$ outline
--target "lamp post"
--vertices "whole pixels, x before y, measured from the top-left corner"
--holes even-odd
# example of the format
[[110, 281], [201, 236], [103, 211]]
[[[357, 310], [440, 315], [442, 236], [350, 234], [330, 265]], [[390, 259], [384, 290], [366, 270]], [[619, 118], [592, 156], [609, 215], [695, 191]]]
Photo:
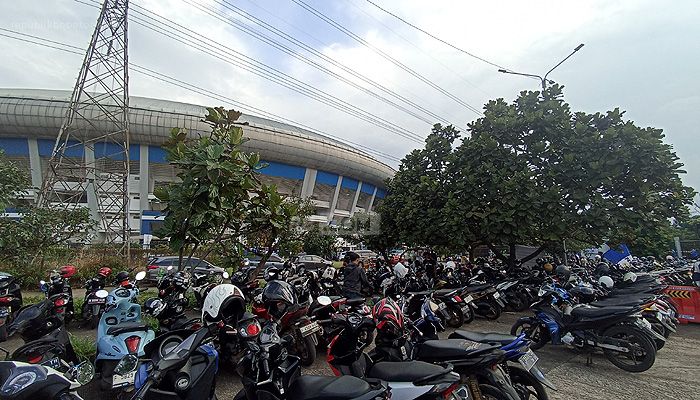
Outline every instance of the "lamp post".
[[[499, 69], [498, 72], [507, 74], [518, 75], [540, 79], [543, 93], [546, 90], [547, 78], [548, 75], [567, 60], [572, 56], [584, 46], [583, 42], [577, 46], [572, 52], [553, 67], [543, 76], [531, 74], [522, 73], [504, 69]], [[553, 81], [549, 81], [549, 83], [554, 83]]]

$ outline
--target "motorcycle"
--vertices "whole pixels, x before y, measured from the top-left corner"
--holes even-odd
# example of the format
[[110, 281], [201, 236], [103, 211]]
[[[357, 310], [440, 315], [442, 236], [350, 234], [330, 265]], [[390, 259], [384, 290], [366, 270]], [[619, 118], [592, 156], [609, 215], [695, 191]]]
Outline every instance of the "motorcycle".
[[53, 368], [45, 366], [29, 364], [15, 361], [0, 362], [0, 382], [4, 382], [0, 388], [0, 400], [27, 400], [31, 399], [54, 400], [83, 400], [77, 393], [78, 388], [90, 382], [94, 375], [94, 367], [88, 362], [84, 362], [73, 367], [65, 373], [60, 372]]
[[159, 333], [182, 329], [196, 330], [201, 327], [201, 319], [197, 318], [188, 318], [185, 314], [185, 309], [188, 304], [188, 300], [185, 295], [190, 285], [189, 273], [180, 271], [174, 274], [167, 274], [160, 278], [157, 284], [158, 294], [158, 298], [150, 298], [145, 301], [143, 311], [147, 314], [152, 316], [159, 321]]
[[8, 273], [0, 272], [0, 341], [6, 340], [8, 336], [7, 331], [7, 324], [13, 320], [15, 313], [22, 307], [23, 301], [20, 286], [16, 278]]
[[542, 287], [539, 293], [541, 300], [533, 305], [535, 317], [522, 317], [511, 327], [511, 334], [515, 336], [523, 333], [533, 342], [532, 348], [537, 350], [549, 342], [555, 345], [568, 344], [585, 350], [602, 349], [609, 361], [619, 368], [629, 372], [642, 372], [648, 370], [654, 363], [656, 355], [656, 346], [653, 340], [665, 340], [662, 336], [655, 332], [648, 321], [641, 317], [641, 306], [613, 306], [598, 308], [582, 305], [571, 307], [568, 292], [552, 284], [547, 284]]
[[105, 309], [106, 298], [101, 298], [96, 295], [97, 292], [105, 288], [105, 277], [101, 275], [98, 275], [88, 280], [85, 284], [85, 289], [86, 291], [81, 313], [82, 320], [88, 323], [91, 329], [97, 328], [101, 316]]
[[338, 315], [333, 317], [335, 323], [343, 327], [333, 339], [328, 348], [327, 361], [336, 376], [350, 375], [365, 379], [379, 379], [387, 382], [392, 394], [392, 399], [402, 400], [415, 399], [443, 399], [456, 400], [469, 398], [468, 389], [460, 384], [460, 376], [453, 372], [453, 367], [448, 364], [441, 366], [420, 361], [376, 362], [364, 353], [364, 349], [367, 345], [366, 340], [367, 331], [374, 331], [374, 321], [368, 316], [352, 312], [345, 315]]
[[212, 332], [207, 326], [194, 331], [172, 331], [162, 335], [150, 342], [145, 349], [147, 361], [139, 363], [139, 358], [135, 355], [131, 354], [124, 357], [115, 368], [114, 373], [115, 379], [120, 386], [134, 385], [135, 391], [131, 398], [135, 400], [150, 399], [194, 400], [215, 400], [216, 375], [218, 370], [218, 354], [214, 348], [205, 342], [210, 339]]
[[[317, 336], [319, 340], [319, 346], [326, 347], [337, 334], [343, 329], [343, 325], [335, 322], [333, 317], [337, 314], [346, 314], [354, 312], [364, 316], [371, 316], [371, 309], [366, 305], [364, 298], [349, 299], [342, 297], [335, 296], [331, 298], [327, 296], [319, 296], [315, 301], [311, 303], [309, 310], [309, 315], [320, 327]], [[371, 344], [374, 338], [374, 329], [368, 329], [363, 336], [367, 345]]]
[[191, 286], [196, 300], [197, 308], [200, 310], [208, 293], [215, 287], [220, 284], [225, 280], [230, 278], [228, 272], [219, 273], [215, 271], [212, 271], [208, 273], [204, 273], [194, 272], [192, 276], [192, 282]]
[[141, 321], [141, 307], [136, 301], [136, 296], [140, 293], [137, 283], [145, 278], [146, 273], [142, 271], [136, 274], [136, 283], [123, 285], [116, 288], [109, 294], [105, 291], [96, 292], [98, 297], [106, 297], [106, 309], [99, 322], [97, 332], [97, 344], [96, 369], [100, 371], [101, 389], [106, 390], [119, 387], [119, 382], [113, 380], [113, 370], [125, 355], [133, 354], [140, 357], [144, 355], [144, 346], [155, 337], [155, 332]]
[[300, 400], [310, 399], [359, 400], [389, 400], [391, 396], [387, 385], [380, 381], [367, 381], [351, 376], [334, 377], [306, 375], [302, 376], [298, 357], [287, 354], [285, 341], [294, 340], [287, 335], [281, 337], [278, 329], [279, 325], [273, 321], [266, 321], [262, 327], [252, 314], [243, 315], [236, 329], [246, 348], [246, 355], [238, 362], [237, 370], [241, 378], [243, 387], [233, 400], [256, 400], [260, 399], [277, 400], [289, 399]]
[[48, 298], [57, 294], [62, 293], [67, 296], [67, 303], [65, 307], [64, 325], [68, 326], [72, 320], [75, 314], [73, 293], [69, 278], [76, 274], [76, 268], [70, 265], [61, 267], [59, 270], [55, 270], [51, 272], [49, 277], [50, 285], [44, 281], [40, 281], [40, 288]]

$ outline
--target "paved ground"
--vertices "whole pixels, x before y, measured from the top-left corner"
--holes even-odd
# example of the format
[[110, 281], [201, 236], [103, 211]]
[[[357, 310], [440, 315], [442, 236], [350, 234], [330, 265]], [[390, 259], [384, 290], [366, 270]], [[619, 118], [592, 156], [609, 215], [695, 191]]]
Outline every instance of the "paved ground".
[[[636, 374], [628, 373], [617, 368], [610, 363], [601, 355], [594, 355], [594, 365], [586, 366], [586, 355], [580, 354], [564, 347], [547, 346], [537, 352], [540, 358], [539, 364], [549, 379], [558, 386], [558, 390], [549, 393], [551, 399], [562, 400], [598, 400], [602, 399], [631, 400], [652, 400], [663, 399], [686, 400], [700, 399], [700, 325], [681, 325], [677, 333], [672, 336], [666, 346], [659, 352], [654, 366], [647, 372]], [[508, 332], [512, 323], [520, 316], [512, 313], [506, 313], [497, 321], [476, 320], [462, 328], [481, 332]], [[223, 370], [217, 379], [217, 396], [221, 399], [231, 399], [240, 389], [240, 380], [230, 371]], [[319, 354], [319, 358], [311, 368], [305, 370], [304, 374], [332, 374], [325, 361], [325, 354]], [[111, 397], [97, 391], [96, 385], [92, 384], [80, 391], [86, 400], [107, 400]], [[14, 350], [22, 343], [17, 337], [1, 345], [8, 350]], [[78, 336], [95, 338], [95, 332], [79, 329], [70, 330]]]

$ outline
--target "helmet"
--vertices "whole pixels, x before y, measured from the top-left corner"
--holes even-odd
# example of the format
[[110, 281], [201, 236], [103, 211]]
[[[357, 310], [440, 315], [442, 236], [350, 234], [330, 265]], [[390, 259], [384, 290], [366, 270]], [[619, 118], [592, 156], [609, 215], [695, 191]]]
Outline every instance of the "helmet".
[[292, 286], [287, 282], [276, 280], [272, 280], [264, 287], [262, 294], [262, 301], [271, 316], [276, 319], [280, 319], [287, 311], [290, 306], [296, 303], [296, 298]]
[[270, 281], [278, 279], [281, 271], [277, 266], [270, 266], [265, 269], [264, 273], [264, 277], [265, 281]]
[[551, 273], [552, 273], [553, 269], [553, 265], [551, 263], [547, 262], [543, 265], [543, 268], [546, 272]]
[[336, 270], [334, 267], [330, 266], [329, 266], [325, 268], [322, 274], [322, 278], [327, 279], [334, 279], [336, 274]]
[[63, 266], [59, 269], [59, 273], [62, 278], [69, 278], [73, 276], [76, 272], [76, 268], [74, 266], [70, 265], [65, 265], [67, 266]]
[[156, 318], [161, 314], [166, 307], [166, 303], [161, 300], [162, 299], [156, 298], [148, 298], [144, 304], [144, 311], [150, 315]]
[[598, 262], [601, 261], [602, 257], [600, 255], [596, 254], [594, 257], [594, 261]]
[[401, 263], [399, 262], [394, 265], [393, 270], [394, 274], [400, 279], [405, 278], [408, 273], [408, 269]]
[[608, 275], [610, 271], [610, 268], [608, 264], [603, 262], [601, 262], [597, 264], [597, 265], [594, 272], [594, 275], [599, 276]]
[[562, 282], [562, 283], [567, 282], [568, 282], [571, 276], [571, 269], [566, 265], [558, 265], [555, 270], [555, 274], [559, 277]]
[[235, 325], [246, 310], [245, 298], [241, 290], [232, 284], [220, 284], [211, 289], [205, 299], [202, 308], [202, 321], [206, 324], [215, 323], [220, 321], [224, 321]]
[[98, 270], [97, 274], [105, 278], [110, 275], [112, 271], [110, 268], [106, 267], [103, 267]]
[[671, 255], [667, 255], [666, 257], [666, 261], [668, 262], [672, 262], [674, 261], [674, 257]]
[[612, 278], [608, 276], [601, 276], [598, 281], [601, 285], [609, 289], [610, 289], [614, 286], [614, 282]]
[[173, 277], [172, 280], [174, 285], [179, 287], [185, 289], [189, 288], [190, 284], [190, 274], [186, 272], [182, 271], [178, 271]]
[[128, 283], [129, 279], [129, 275], [128, 272], [124, 271], [120, 271], [116, 276], [116, 281], [117, 285], [121, 285], [125, 283]]
[[390, 298], [385, 298], [381, 300], [373, 307], [372, 312], [373, 318], [377, 328], [378, 335], [381, 335], [385, 338], [392, 339], [402, 336], [404, 325], [404, 317], [400, 308], [396, 302]]
[[636, 281], [637, 279], [637, 275], [633, 272], [628, 272], [624, 274], [623, 279], [624, 282], [632, 283]]

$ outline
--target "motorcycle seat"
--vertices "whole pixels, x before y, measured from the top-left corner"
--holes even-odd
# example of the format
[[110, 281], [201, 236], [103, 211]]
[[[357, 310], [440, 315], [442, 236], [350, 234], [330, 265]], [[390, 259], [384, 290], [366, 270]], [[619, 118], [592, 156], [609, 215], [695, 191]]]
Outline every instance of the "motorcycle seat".
[[598, 318], [619, 314], [631, 313], [634, 309], [634, 307], [628, 306], [609, 306], [604, 308], [588, 307], [577, 307], [572, 310], [571, 315], [578, 318]]
[[106, 334], [116, 336], [124, 333], [142, 331], [146, 331], [149, 329], [147, 325], [139, 322], [125, 322], [111, 327], [107, 330]]
[[362, 297], [358, 297], [360, 298], [347, 299], [345, 303], [347, 305], [351, 306], [364, 304], [366, 300]]
[[444, 296], [448, 295], [457, 291], [459, 289], [450, 288], [446, 288], [448, 289], [442, 289], [436, 290], [434, 291], [434, 295], [439, 297], [440, 296]]
[[645, 296], [641, 298], [636, 296], [632, 296], [630, 297], [621, 297], [607, 298], [593, 302], [589, 303], [590, 306], [597, 307], [622, 306], [635, 306], [645, 304], [653, 298]]
[[508, 334], [494, 333], [486, 333], [474, 332], [462, 330], [457, 330], [450, 335], [450, 339], [463, 339], [475, 342], [484, 343], [496, 343], [501, 345], [505, 345], [509, 344], [517, 339], [517, 337]]
[[291, 385], [286, 397], [290, 399], [319, 400], [342, 400], [360, 397], [370, 391], [370, 385], [365, 381], [355, 377], [347, 375], [338, 377], [304, 375], [296, 379]]
[[446, 339], [444, 340], [428, 340], [420, 344], [417, 353], [417, 358], [428, 361], [428, 360], [443, 361], [453, 359], [457, 359], [474, 356], [489, 351], [498, 347], [466, 340], [462, 339]]
[[471, 286], [466, 287], [465, 286], [464, 291], [468, 293], [480, 292], [490, 288], [494, 286], [493, 285], [489, 283], [485, 283], [487, 284], [482, 284]]
[[450, 373], [451, 369], [445, 368], [441, 366], [420, 361], [407, 361], [403, 362], [379, 362], [373, 365], [367, 374], [367, 377], [383, 380], [389, 382], [412, 382], [426, 378], [431, 376], [436, 377]]

